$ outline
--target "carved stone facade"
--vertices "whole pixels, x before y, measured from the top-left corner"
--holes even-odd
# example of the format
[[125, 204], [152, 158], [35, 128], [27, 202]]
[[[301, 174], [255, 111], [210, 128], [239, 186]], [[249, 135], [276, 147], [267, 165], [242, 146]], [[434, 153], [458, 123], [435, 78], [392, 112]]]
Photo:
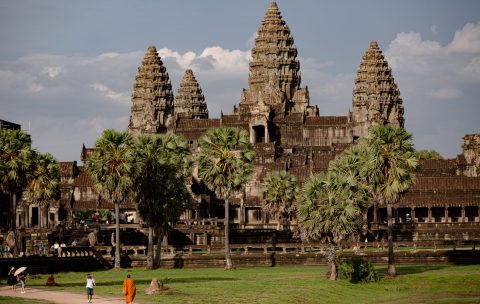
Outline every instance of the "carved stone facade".
[[200, 87], [191, 69], [187, 69], [179, 87], [178, 92], [175, 98], [174, 113], [175, 115], [187, 118], [196, 119], [208, 119], [208, 111], [204, 96]]
[[463, 153], [457, 157], [459, 164], [459, 174], [471, 177], [480, 177], [480, 134], [468, 134], [464, 136], [464, 144], [462, 145]]
[[[170, 132], [185, 137], [195, 155], [198, 147], [198, 141], [208, 129], [223, 126], [237, 127], [247, 130], [256, 153], [254, 173], [245, 190], [230, 199], [233, 240], [246, 243], [266, 240], [260, 236], [256, 237], [251, 231], [274, 231], [278, 225], [276, 219], [271, 218], [261, 209], [261, 183], [267, 172], [285, 170], [294, 175], [301, 184], [315, 173], [326, 170], [331, 160], [355, 143], [356, 139], [366, 135], [371, 125], [388, 123], [404, 125], [402, 100], [391, 71], [377, 43], [373, 41], [361, 60], [353, 88], [352, 111], [343, 116], [319, 116], [318, 106], [311, 106], [307, 87], [300, 88], [300, 64], [296, 58], [297, 51], [288, 27], [282, 17], [275, 2], [271, 2], [259, 29], [252, 52], [248, 82], [249, 88], [243, 90], [240, 102], [229, 115], [221, 114], [219, 118], [208, 118], [207, 106], [201, 89], [191, 70], [187, 70], [179, 87], [175, 102], [168, 74], [153, 46], [148, 48], [135, 80], [133, 91], [129, 130], [133, 135]], [[463, 153], [453, 160], [424, 160], [415, 185], [404, 195], [394, 209], [394, 216], [398, 231], [406, 231], [405, 240], [418, 240], [427, 238], [458, 237], [453, 233], [460, 230], [458, 238], [480, 239], [480, 229], [476, 228], [480, 219], [480, 168], [480, 133], [464, 136]], [[195, 200], [176, 229], [183, 233], [183, 240], [169, 239], [174, 243], [212, 244], [221, 242], [221, 219], [224, 213], [222, 203], [195, 178], [192, 188]], [[101, 198], [95, 190], [91, 179], [82, 168], [73, 163], [63, 163], [62, 168], [62, 197], [58, 206], [60, 215], [56, 221], [68, 217], [61, 214], [77, 210], [113, 208], [112, 204]], [[376, 239], [381, 239], [381, 232], [385, 227], [386, 210], [372, 208], [368, 215], [369, 226]], [[125, 211], [134, 211], [134, 201], [128, 201], [123, 207]], [[82, 161], [87, 158], [92, 149], [82, 148]]]
[[283, 117], [291, 113], [297, 113], [311, 115], [318, 115], [318, 108], [309, 106], [308, 88], [300, 88], [300, 62], [296, 60], [297, 50], [289, 29], [282, 17], [275, 2], [271, 2], [263, 21], [258, 30], [253, 49], [251, 50], [252, 60], [249, 65], [249, 90], [243, 91], [239, 108], [234, 110], [234, 114], [247, 114], [255, 112], [257, 115]]
[[384, 124], [388, 123], [404, 126], [403, 110], [402, 99], [387, 62], [378, 46], [377, 41], [372, 41], [368, 49], [363, 56], [360, 64], [358, 68], [353, 91], [353, 110], [350, 114], [355, 136], [365, 137], [368, 133], [368, 128], [373, 125]]
[[128, 129], [133, 135], [146, 134], [164, 133], [169, 120], [173, 114], [173, 96], [171, 83], [167, 72], [154, 46], [149, 46], [142, 63], [135, 78], [135, 83], [133, 89], [131, 114]]

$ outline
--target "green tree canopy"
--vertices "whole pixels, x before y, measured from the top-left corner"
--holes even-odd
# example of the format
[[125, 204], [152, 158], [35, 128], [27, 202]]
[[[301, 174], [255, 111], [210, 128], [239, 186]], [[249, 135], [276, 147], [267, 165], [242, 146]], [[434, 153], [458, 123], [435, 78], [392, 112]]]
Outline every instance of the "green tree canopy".
[[290, 215], [295, 212], [296, 207], [295, 203], [297, 198], [297, 192], [298, 194], [296, 179], [294, 176], [285, 171], [272, 171], [267, 174], [262, 183], [263, 209], [270, 213], [274, 217], [278, 217], [279, 225], [282, 220], [288, 226]]
[[225, 218], [224, 222], [225, 230], [225, 251], [226, 269], [231, 269], [233, 266], [230, 256], [229, 235], [229, 197], [233, 192], [241, 189], [250, 178], [253, 171], [253, 162], [255, 154], [248, 140], [248, 135], [246, 131], [241, 129], [225, 127], [221, 127], [208, 130], [205, 136], [201, 138], [200, 143], [201, 149], [197, 159], [198, 163], [199, 176], [206, 185], [225, 201]]
[[442, 155], [438, 152], [434, 150], [429, 150], [423, 149], [418, 151], [418, 157], [421, 159], [427, 159], [440, 160], [444, 159]]
[[[32, 158], [31, 139], [29, 135], [19, 130], [2, 130], [0, 133], [0, 188], [5, 192], [9, 194], [10, 200], [10, 220], [9, 227], [15, 231], [17, 195], [21, 193], [28, 183], [32, 167]], [[15, 250], [17, 253], [17, 246], [15, 246]]]
[[192, 158], [187, 142], [179, 136], [168, 134], [162, 135], [141, 135], [135, 142], [133, 149], [133, 157], [135, 172], [134, 186], [135, 192], [135, 197], [140, 215], [149, 226], [147, 263], [149, 268], [159, 265], [159, 259], [153, 260], [153, 229], [158, 228], [158, 246], [160, 250], [161, 238], [167, 231], [169, 227], [178, 221], [185, 208], [190, 196], [186, 183], [191, 176]]
[[42, 209], [48, 201], [55, 199], [59, 196], [60, 192], [59, 186], [60, 182], [60, 169], [59, 164], [50, 153], [43, 154], [35, 152], [32, 153], [33, 159], [32, 170], [28, 184], [28, 185], [24, 192], [24, 196], [28, 202], [37, 203]]
[[375, 203], [382, 205], [386, 205], [387, 209], [389, 253], [388, 273], [391, 277], [396, 275], [394, 263], [393, 240], [392, 205], [396, 203], [399, 199], [399, 195], [415, 183], [416, 178], [415, 173], [419, 168], [419, 159], [418, 154], [414, 148], [412, 140], [412, 134], [400, 127], [392, 125], [378, 125], [371, 128], [367, 137], [360, 140], [360, 146], [366, 148], [367, 160], [364, 167], [364, 177], [366, 183]]
[[105, 193], [115, 206], [116, 229], [115, 254], [115, 268], [120, 268], [120, 237], [119, 214], [119, 205], [129, 194], [133, 185], [133, 174], [131, 164], [131, 151], [132, 139], [129, 133], [125, 132], [119, 132], [112, 129], [108, 129], [103, 132], [101, 137], [96, 140], [94, 151], [85, 162], [85, 167], [87, 171], [93, 179], [95, 187], [100, 193]]

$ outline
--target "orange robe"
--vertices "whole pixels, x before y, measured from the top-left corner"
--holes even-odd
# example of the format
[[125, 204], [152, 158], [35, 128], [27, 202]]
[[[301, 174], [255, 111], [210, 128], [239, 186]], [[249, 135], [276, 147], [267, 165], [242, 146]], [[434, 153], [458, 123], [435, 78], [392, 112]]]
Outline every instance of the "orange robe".
[[126, 304], [129, 304], [133, 302], [136, 292], [136, 287], [133, 279], [129, 278], [127, 278], [124, 280], [123, 287], [123, 293], [125, 296], [126, 300]]

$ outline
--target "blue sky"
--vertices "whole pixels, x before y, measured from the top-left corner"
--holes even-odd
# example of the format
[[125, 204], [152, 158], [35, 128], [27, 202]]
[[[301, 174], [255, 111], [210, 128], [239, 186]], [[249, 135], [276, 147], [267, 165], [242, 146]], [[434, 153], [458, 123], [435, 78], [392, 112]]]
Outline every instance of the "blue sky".
[[[0, 0], [0, 118], [21, 123], [32, 135], [34, 145], [42, 152], [50, 152], [61, 161], [78, 160], [82, 145], [91, 146], [104, 128], [127, 129], [130, 112], [130, 97], [136, 71], [148, 46], [156, 46], [171, 78], [175, 95], [185, 68], [192, 68], [205, 94], [211, 117], [217, 117], [221, 111], [228, 114], [239, 101], [242, 88], [247, 86], [249, 53], [254, 37], [270, 1], [229, 1], [223, 0], [185, 1], [12, 1]], [[279, 8], [293, 35], [301, 65], [302, 86], [309, 86], [311, 103], [319, 106], [321, 115], [345, 115], [351, 106], [351, 95], [356, 69], [371, 40], [377, 40], [390, 65], [404, 101], [406, 128], [414, 134], [417, 149], [435, 149], [448, 158], [461, 152], [463, 134], [479, 133], [480, 93], [480, 1], [387, 1], [374, 0], [313, 1], [301, 0], [296, 1], [277, 1]]]

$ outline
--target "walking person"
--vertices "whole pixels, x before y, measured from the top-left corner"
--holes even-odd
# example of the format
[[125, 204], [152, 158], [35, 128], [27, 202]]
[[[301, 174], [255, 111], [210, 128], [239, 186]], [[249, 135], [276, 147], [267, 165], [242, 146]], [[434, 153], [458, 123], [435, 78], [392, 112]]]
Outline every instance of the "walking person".
[[16, 291], [17, 279], [15, 275], [15, 269], [16, 268], [12, 267], [9, 272], [8, 274], [7, 283], [10, 286], [12, 286], [12, 290]]
[[26, 274], [24, 271], [20, 273], [17, 276], [17, 282], [20, 282], [21, 286], [21, 292], [22, 294], [26, 293], [25, 288]]
[[95, 281], [92, 275], [90, 274], [91, 273], [87, 274], [86, 284], [87, 300], [88, 303], [92, 303], [92, 299], [94, 292]]
[[126, 304], [132, 304], [136, 294], [136, 288], [134, 280], [132, 279], [130, 274], [127, 274], [127, 276], [123, 284], [123, 293], [126, 299]]

